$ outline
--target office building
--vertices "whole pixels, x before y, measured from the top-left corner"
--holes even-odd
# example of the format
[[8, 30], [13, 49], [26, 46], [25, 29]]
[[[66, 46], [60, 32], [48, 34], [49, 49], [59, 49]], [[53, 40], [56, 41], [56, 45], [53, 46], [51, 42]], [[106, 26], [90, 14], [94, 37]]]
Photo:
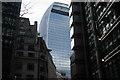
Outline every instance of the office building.
[[[83, 2], [83, 6], [82, 10], [81, 8], [75, 10], [78, 11], [84, 10], [85, 18], [82, 18], [83, 21], [85, 21], [85, 25], [83, 25], [84, 29], [84, 30], [80, 31], [82, 32], [86, 32], [87, 30], [87, 34], [84, 35], [83, 33], [81, 34], [86, 37], [84, 37], [84, 38], [86, 45], [86, 47], [81, 47], [85, 49], [86, 53], [87, 54], [83, 54], [86, 56], [86, 62], [85, 64], [87, 65], [85, 69], [89, 72], [84, 73], [87, 75], [88, 75], [88, 79], [97, 80], [118, 80], [120, 79], [119, 74], [120, 76], [120, 65], [119, 67], [120, 61], [120, 42], [119, 44], [120, 38], [120, 26], [119, 28], [120, 22], [120, 10], [119, 12], [120, 6], [120, 2], [85, 2], [84, 4]], [[74, 3], [74, 2], [70, 5], [72, 6], [76, 6], [76, 8], [80, 7], [79, 6], [78, 4], [82, 4], [82, 3]], [[73, 59], [75, 54], [71, 56], [71, 64]], [[74, 13], [75, 8], [72, 8], [72, 13]], [[75, 24], [74, 20], [78, 20], [74, 18], [73, 19], [73, 25]], [[84, 16], [80, 14], [78, 18]], [[74, 33], [76, 33], [78, 31], [74, 29]], [[75, 41], [76, 45], [77, 45], [79, 41]], [[74, 67], [73, 69], [77, 69], [77, 70], [79, 69]], [[78, 51], [74, 49], [72, 49], [75, 51]], [[73, 70], [72, 73], [73, 74], [74, 74]], [[72, 15], [75, 16], [75, 14]], [[81, 36], [78, 37], [81, 38]], [[81, 54], [80, 51], [79, 54]], [[78, 66], [81, 67], [81, 65]], [[80, 28], [80, 23], [79, 26]], [[80, 49], [82, 48], [77, 48]], [[75, 47], [75, 44], [74, 45]], [[72, 69], [72, 66], [71, 67]]]
[[54, 2], [47, 10], [44, 15], [41, 21], [40, 26], [40, 34], [43, 38], [45, 40], [46, 44], [49, 49], [52, 49], [51, 54], [53, 58], [53, 60], [56, 66], [57, 70], [61, 71], [62, 72], [66, 72], [67, 77], [70, 77], [70, 62], [69, 58], [71, 53], [70, 46], [70, 39], [69, 34], [70, 36], [69, 31], [70, 31], [69, 22], [69, 9], [67, 4], [56, 2]]
[[17, 27], [18, 18], [20, 13], [21, 3], [22, 2], [2, 2], [2, 79], [5, 80], [9, 79], [10, 71], [10, 66], [7, 65], [11, 65], [11, 58], [13, 47], [15, 30]]
[[103, 79], [108, 79], [113, 80], [111, 79], [118, 80], [120, 79], [119, 74], [120, 76], [120, 61], [119, 63], [120, 59], [120, 41], [119, 43], [120, 39], [120, 11], [119, 12], [120, 6], [120, 2], [113, 2], [99, 3], [101, 2], [97, 3], [97, 2], [93, 4], [91, 4], [92, 8], [94, 5], [95, 10], [93, 10], [93, 15], [94, 13], [98, 16], [94, 18], [96, 19], [95, 20], [93, 19], [95, 21], [96, 25], [95, 30], [96, 28], [96, 38], [98, 41], [97, 40], [98, 46], [98, 54], [100, 55], [98, 55], [100, 63], [101, 71], [101, 75]]

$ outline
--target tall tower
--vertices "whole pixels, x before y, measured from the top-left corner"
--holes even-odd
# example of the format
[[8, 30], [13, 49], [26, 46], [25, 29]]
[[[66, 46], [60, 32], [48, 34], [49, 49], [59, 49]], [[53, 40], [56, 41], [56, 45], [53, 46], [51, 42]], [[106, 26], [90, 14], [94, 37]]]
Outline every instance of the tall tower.
[[67, 4], [56, 2], [54, 2], [47, 10], [44, 15], [41, 21], [40, 26], [40, 35], [42, 36], [46, 43], [48, 48], [52, 50], [51, 53], [52, 57], [53, 55], [53, 60], [58, 70], [59, 71], [64, 72], [62, 71], [66, 72], [66, 76], [71, 77], [69, 76], [70, 72], [70, 61], [69, 59], [71, 50], [70, 49], [70, 34], [69, 19], [69, 9]]
[[11, 65], [11, 61], [13, 50], [14, 37], [15, 33], [15, 29], [17, 28], [18, 20], [20, 12], [21, 5], [22, 0], [21, 1], [21, 2], [2, 2], [2, 80], [8, 80], [10, 75], [10, 69], [11, 67], [7, 65]]
[[119, 67], [120, 61], [120, 18], [120, 10], [119, 12], [120, 6], [120, 2], [115, 2], [114, 0], [110, 2], [99, 2], [101, 1], [95, 2], [71, 2], [71, 9], [70, 7], [71, 13], [71, 17], [70, 21], [72, 22], [71, 24], [71, 28], [72, 36], [71, 34], [72, 42], [72, 50], [74, 50], [74, 54], [71, 57], [71, 80], [85, 80], [89, 79], [94, 80], [110, 80], [115, 79], [113, 80], [118, 80], [120, 79], [119, 74], [120, 76], [120, 65]]

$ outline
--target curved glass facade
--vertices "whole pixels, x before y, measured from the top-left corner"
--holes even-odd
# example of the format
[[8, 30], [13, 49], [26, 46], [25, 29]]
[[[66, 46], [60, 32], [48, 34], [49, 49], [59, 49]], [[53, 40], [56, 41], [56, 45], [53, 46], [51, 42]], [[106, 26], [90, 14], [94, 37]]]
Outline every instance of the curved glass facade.
[[70, 32], [69, 21], [69, 17], [68, 13], [69, 9], [66, 7], [69, 7], [65, 4], [56, 2], [52, 4], [45, 13], [40, 24], [40, 28], [39, 29], [41, 37], [43, 37], [43, 38], [46, 42], [47, 47], [52, 50], [51, 53], [51, 54], [53, 58], [53, 60], [57, 68], [57, 70], [61, 71], [65, 71], [68, 78], [69, 76], [70, 78], [70, 56], [71, 52], [70, 45]]

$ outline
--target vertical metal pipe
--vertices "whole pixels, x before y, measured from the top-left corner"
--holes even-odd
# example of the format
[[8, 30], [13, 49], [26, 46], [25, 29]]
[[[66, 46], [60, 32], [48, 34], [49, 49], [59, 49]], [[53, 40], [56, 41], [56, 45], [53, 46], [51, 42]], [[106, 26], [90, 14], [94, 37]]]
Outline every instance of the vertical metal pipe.
[[97, 63], [97, 67], [99, 80], [102, 80], [101, 69], [101, 61], [98, 49], [98, 44], [99, 46], [98, 42], [96, 30], [96, 25], [94, 17], [95, 16], [94, 13], [95, 15], [94, 9], [92, 3], [90, 3], [91, 11], [92, 18], [91, 16], [92, 20], [93, 23], [92, 23], [94, 35], [94, 38], [95, 42], [94, 40], [95, 45], [96, 57]]

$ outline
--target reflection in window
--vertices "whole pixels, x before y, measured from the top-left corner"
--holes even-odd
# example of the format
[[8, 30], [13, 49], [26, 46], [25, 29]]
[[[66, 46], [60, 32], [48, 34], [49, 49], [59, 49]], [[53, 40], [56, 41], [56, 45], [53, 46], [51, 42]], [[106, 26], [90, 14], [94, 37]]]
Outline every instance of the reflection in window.
[[69, 9], [67, 8], [55, 5], [54, 4], [53, 9], [54, 9], [66, 12], [69, 12]]

